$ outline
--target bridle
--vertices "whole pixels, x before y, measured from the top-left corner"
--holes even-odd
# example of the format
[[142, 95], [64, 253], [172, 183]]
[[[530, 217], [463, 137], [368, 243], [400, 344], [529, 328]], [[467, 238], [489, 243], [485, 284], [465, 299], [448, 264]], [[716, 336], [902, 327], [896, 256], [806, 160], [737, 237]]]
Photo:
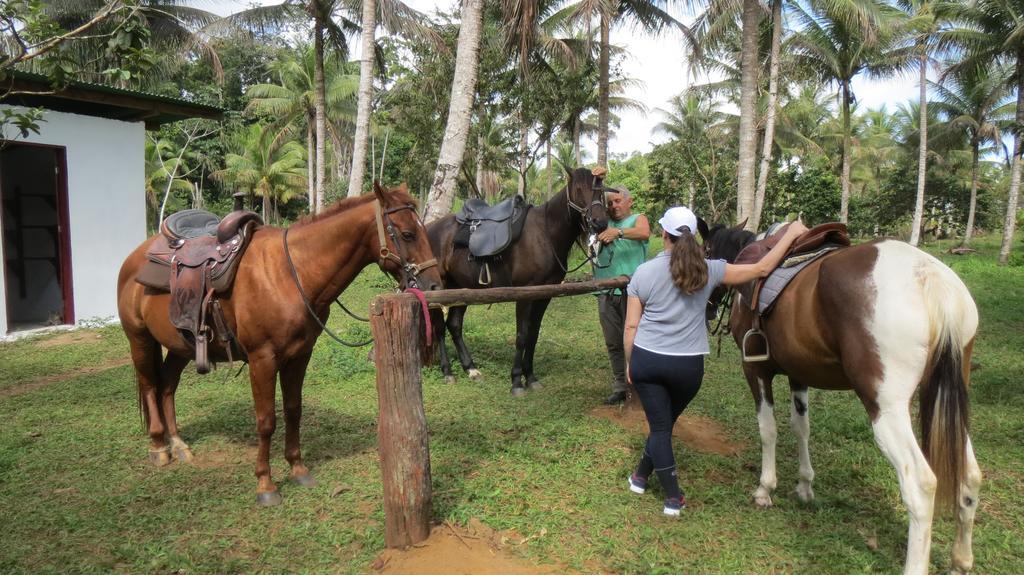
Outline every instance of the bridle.
[[[405, 210], [411, 210], [418, 226], [425, 235], [426, 232], [413, 204], [406, 204], [384, 210], [379, 200], [374, 200], [374, 206], [379, 248], [378, 264], [383, 270], [388, 260], [397, 264], [401, 270], [406, 287], [417, 288], [417, 277], [430, 267], [437, 266], [436, 257], [416, 264], [407, 260], [395, 227], [390, 217], [391, 214]], [[387, 246], [386, 237], [390, 237], [392, 244], [396, 247], [396, 251], [391, 251]]]
[[576, 211], [581, 217], [581, 230], [584, 234], [588, 231], [593, 228], [594, 219], [591, 213], [595, 207], [604, 207], [604, 202], [598, 199], [594, 199], [595, 195], [603, 199], [603, 194], [605, 190], [602, 179], [597, 176], [593, 176], [591, 189], [592, 195], [590, 204], [585, 207], [574, 202], [572, 196], [572, 181], [570, 180], [567, 192], [567, 205], [569, 210]]
[[[418, 292], [416, 279], [422, 272], [437, 264], [436, 257], [417, 264], [407, 260], [389, 214], [408, 209], [412, 211], [418, 226], [425, 235], [425, 230], [413, 204], [407, 204], [383, 210], [379, 200], [374, 199], [375, 219], [379, 244], [379, 253], [378, 264], [383, 271], [388, 260], [395, 262], [400, 268], [407, 288]], [[282, 237], [284, 254], [294, 283], [309, 314], [320, 327], [325, 332], [334, 340], [349, 347], [360, 347], [372, 343], [372, 339], [357, 343], [350, 343], [341, 338], [323, 323], [315, 312], [302, 286], [288, 247], [288, 233], [290, 228], [285, 227]], [[398, 253], [393, 252], [387, 247], [385, 232], [390, 238]], [[336, 298], [335, 301], [350, 315], [358, 319], [363, 320], [351, 312]], [[427, 332], [429, 341], [431, 332], [428, 327]], [[418, 295], [424, 305], [425, 301]]]

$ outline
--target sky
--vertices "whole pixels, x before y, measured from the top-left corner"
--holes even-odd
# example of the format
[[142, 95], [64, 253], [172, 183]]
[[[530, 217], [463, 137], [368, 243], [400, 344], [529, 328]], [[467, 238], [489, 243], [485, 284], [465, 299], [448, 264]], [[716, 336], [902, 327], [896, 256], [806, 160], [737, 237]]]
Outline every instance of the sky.
[[[620, 127], [609, 141], [609, 153], [615, 155], [650, 151], [654, 145], [665, 141], [665, 137], [651, 132], [664, 117], [655, 110], [668, 109], [668, 100], [691, 85], [704, 82], [705, 78], [688, 77], [686, 71], [687, 61], [682, 39], [676, 34], [666, 34], [656, 37], [635, 33], [629, 26], [618, 26], [611, 31], [611, 43], [627, 48], [630, 55], [623, 64], [623, 74], [642, 83], [625, 95], [643, 103], [648, 109], [647, 115], [631, 111], [622, 113]], [[900, 104], [917, 99], [919, 89], [914, 75], [881, 81], [874, 81], [860, 76], [854, 80], [853, 91], [862, 109], [875, 108], [885, 105], [890, 110], [895, 110]], [[196, 0], [195, 6], [220, 14], [228, 14], [252, 4], [253, 0]], [[458, 0], [405, 0], [408, 5], [431, 16], [439, 8], [450, 12], [459, 4]], [[592, 161], [596, 155], [596, 142], [584, 140], [583, 146]], [[680, 11], [674, 11], [673, 15], [684, 23], [692, 20]], [[353, 58], [359, 58], [359, 42], [352, 42]], [[278, 4], [281, 0], [256, 0], [260, 4]]]

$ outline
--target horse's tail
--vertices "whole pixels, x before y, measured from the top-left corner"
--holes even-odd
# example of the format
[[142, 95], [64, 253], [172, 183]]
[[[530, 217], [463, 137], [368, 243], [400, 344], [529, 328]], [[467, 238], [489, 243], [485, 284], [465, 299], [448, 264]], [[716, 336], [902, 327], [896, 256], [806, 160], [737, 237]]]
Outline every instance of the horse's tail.
[[965, 452], [969, 428], [969, 405], [967, 391], [969, 383], [970, 357], [979, 318], [975, 304], [964, 284], [949, 268], [929, 256], [920, 268], [923, 279], [923, 299], [928, 312], [930, 335], [930, 361], [920, 393], [920, 418], [922, 434], [922, 449], [937, 479], [936, 506], [947, 506], [956, 512], [960, 489], [963, 480]]

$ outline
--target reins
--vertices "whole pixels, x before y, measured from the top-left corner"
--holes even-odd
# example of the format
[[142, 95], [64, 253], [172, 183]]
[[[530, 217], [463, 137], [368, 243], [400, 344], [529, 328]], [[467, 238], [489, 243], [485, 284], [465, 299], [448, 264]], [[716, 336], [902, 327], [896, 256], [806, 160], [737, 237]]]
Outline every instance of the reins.
[[[730, 286], [725, 295], [720, 301], [717, 306], [718, 316], [718, 320], [716, 325], [710, 332], [712, 336], [717, 336], [717, 357], [721, 357], [721, 348], [723, 335], [728, 329], [729, 323], [731, 323], [731, 319], [732, 301], [736, 290]], [[730, 321], [725, 321], [727, 316]], [[723, 325], [727, 327], [723, 330]]]
[[[374, 200], [375, 220], [379, 245], [378, 265], [382, 268], [388, 259], [398, 264], [406, 275], [407, 292], [411, 293], [417, 297], [423, 305], [425, 319], [426, 337], [429, 346], [433, 340], [430, 320], [423, 292], [418, 289], [416, 279], [423, 271], [437, 265], [436, 257], [418, 264], [410, 262], [400, 253], [392, 252], [387, 246], [386, 235], [391, 238], [393, 245], [401, 246], [389, 216], [393, 213], [408, 209], [415, 213], [414, 205], [408, 204], [384, 210], [379, 200]], [[284, 253], [293, 280], [307, 311], [321, 329], [337, 342], [348, 347], [362, 347], [373, 343], [373, 338], [357, 343], [351, 343], [344, 340], [324, 324], [313, 309], [303, 289], [290, 253], [287, 239], [289, 228], [285, 228], [282, 238]], [[340, 296], [333, 301], [350, 316], [359, 321], [368, 323], [369, 319], [358, 316], [341, 303]]]

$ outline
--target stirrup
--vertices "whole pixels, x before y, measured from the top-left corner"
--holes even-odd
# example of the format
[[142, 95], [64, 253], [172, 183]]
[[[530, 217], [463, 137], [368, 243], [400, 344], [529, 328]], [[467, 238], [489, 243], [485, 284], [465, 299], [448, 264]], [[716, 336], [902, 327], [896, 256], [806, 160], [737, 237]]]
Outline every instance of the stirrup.
[[478, 284], [485, 286], [489, 286], [492, 280], [488, 262], [484, 262], [480, 270], [478, 277]]
[[[752, 328], [744, 334], [741, 346], [741, 351], [744, 362], [756, 362], [767, 361], [770, 357], [770, 352], [768, 340], [764, 332], [759, 329]], [[747, 341], [752, 337], [760, 337], [764, 344], [765, 350], [763, 354], [753, 355], [747, 353], [748, 348]]]

